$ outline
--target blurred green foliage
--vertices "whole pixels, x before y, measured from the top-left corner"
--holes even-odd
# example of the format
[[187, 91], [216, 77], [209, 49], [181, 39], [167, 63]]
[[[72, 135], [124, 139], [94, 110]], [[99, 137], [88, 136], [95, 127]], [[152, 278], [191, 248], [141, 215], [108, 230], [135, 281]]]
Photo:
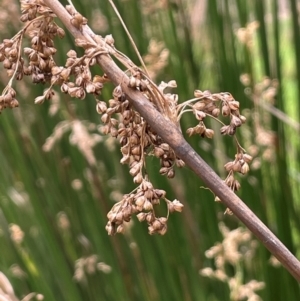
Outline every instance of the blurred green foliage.
[[[165, 189], [170, 199], [178, 197], [185, 205], [184, 213], [170, 216], [168, 231], [164, 237], [148, 235], [146, 225], [134, 220], [124, 235], [109, 237], [105, 230], [106, 214], [119, 196], [135, 188], [126, 169], [119, 163], [120, 157], [118, 143], [107, 137], [99, 138], [98, 128], [101, 123], [92, 98], [81, 101], [71, 99], [58, 93], [57, 104], [32, 105], [34, 98], [42, 93], [43, 87], [28, 83], [15, 83], [21, 107], [12, 111], [5, 110], [0, 118], [0, 159], [0, 269], [12, 282], [17, 295], [21, 297], [33, 291], [41, 293], [47, 301], [62, 300], [158, 300], [230, 300], [228, 284], [201, 276], [198, 271], [205, 267], [213, 267], [213, 260], [205, 258], [205, 251], [222, 239], [217, 223], [224, 221], [232, 230], [240, 225], [234, 217], [222, 215], [225, 209], [220, 203], [214, 203], [214, 197], [189, 169], [177, 170], [176, 179], [169, 181], [158, 175], [159, 163], [153, 158], [148, 159], [149, 176], [157, 187]], [[275, 1], [214, 0], [206, 1], [183, 1], [117, 0], [116, 4], [142, 55], [147, 55], [150, 40], [162, 41], [169, 52], [169, 61], [166, 67], [158, 72], [156, 81], [176, 79], [178, 86], [177, 92], [181, 101], [192, 98], [194, 89], [230, 92], [240, 103], [249, 122], [239, 130], [238, 136], [244, 146], [257, 156], [249, 176], [241, 179], [242, 189], [239, 194], [247, 204], [275, 233], [294, 254], [300, 256], [299, 187], [300, 175], [299, 128], [290, 126], [287, 115], [299, 122], [300, 55], [299, 15], [296, 10], [297, 0]], [[270, 253], [260, 245], [250, 266], [242, 265], [242, 283], [253, 279], [265, 282], [265, 289], [258, 293], [263, 300], [300, 300], [299, 284], [282, 268], [270, 265]], [[112, 34], [117, 48], [138, 64], [138, 60], [118, 19], [107, 1], [74, 1], [74, 5], [90, 22], [90, 26], [101, 35]], [[223, 165], [236, 153], [232, 139], [217, 136], [212, 142], [197, 138], [189, 139], [193, 147], [221, 176], [225, 176]], [[91, 140], [102, 139], [92, 150], [98, 164], [92, 166], [71, 137], [77, 136], [72, 127], [77, 119], [83, 123]], [[48, 152], [43, 151], [44, 141], [66, 121], [70, 127]], [[68, 49], [75, 48], [69, 36], [57, 43], [57, 60], [63, 65]], [[0, 34], [1, 40], [16, 33], [18, 28], [15, 22]], [[275, 107], [285, 114], [280, 120], [264, 108], [265, 103], [271, 110]], [[14, 225], [19, 225], [25, 235], [19, 244], [11, 238], [12, 233], [22, 235]], [[192, 116], [185, 116], [182, 123], [183, 130], [196, 123]], [[105, 101], [110, 98], [111, 88], [107, 88], [101, 97]], [[8, 81], [3, 70], [1, 78], [2, 89]], [[212, 127], [217, 130], [219, 125], [212, 122]], [[3, 12], [12, 8], [2, 7]], [[102, 73], [97, 67], [93, 72]], [[241, 75], [246, 86], [240, 82]], [[235, 273], [229, 269], [228, 274]]]

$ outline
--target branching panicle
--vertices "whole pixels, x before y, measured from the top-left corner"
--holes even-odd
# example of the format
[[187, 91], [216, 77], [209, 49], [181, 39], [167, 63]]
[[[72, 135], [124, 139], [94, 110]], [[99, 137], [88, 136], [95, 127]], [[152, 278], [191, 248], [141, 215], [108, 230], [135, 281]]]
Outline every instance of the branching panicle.
[[[65, 66], [58, 66], [53, 58], [56, 50], [54, 41], [56, 37], [64, 38], [64, 31], [54, 22], [55, 16], [49, 8], [45, 6], [42, 0], [21, 0], [22, 21], [26, 23], [23, 29], [13, 38], [4, 40], [0, 45], [0, 59], [11, 79], [0, 97], [0, 112], [7, 107], [12, 108], [17, 107], [16, 92], [12, 87], [13, 79], [21, 80], [25, 76], [31, 76], [33, 83], [48, 83], [49, 87], [45, 90], [43, 94], [35, 99], [35, 104], [41, 104], [46, 100], [52, 99], [54, 94], [53, 86], [58, 86], [62, 92], [78, 99], [85, 99], [87, 94], [92, 94], [96, 102], [96, 112], [101, 115], [102, 127], [102, 133], [119, 139], [122, 154], [121, 163], [129, 165], [129, 172], [138, 187], [129, 194], [126, 194], [120, 202], [116, 203], [108, 214], [108, 221], [106, 229], [110, 235], [124, 231], [124, 223], [130, 221], [133, 215], [137, 215], [138, 221], [147, 221], [149, 233], [165, 234], [167, 230], [167, 221], [170, 213], [182, 211], [183, 205], [177, 200], [171, 201], [166, 198], [166, 191], [154, 188], [146, 172], [146, 156], [156, 156], [160, 162], [159, 173], [170, 178], [175, 177], [175, 167], [182, 167], [186, 164], [178, 157], [168, 143], [161, 138], [132, 106], [122, 88], [124, 82], [120, 82], [113, 91], [113, 96], [108, 102], [98, 99], [105, 84], [110, 79], [105, 75], [92, 75], [90, 67], [97, 63], [97, 57], [104, 55], [111, 55], [123, 64], [129, 78], [128, 87], [141, 92], [153, 106], [180, 130], [179, 121], [183, 114], [187, 112], [192, 112], [198, 122], [197, 126], [187, 129], [188, 136], [197, 135], [208, 138], [213, 138], [214, 131], [206, 127], [205, 123], [207, 116], [222, 123], [221, 134], [234, 136], [237, 128], [245, 122], [245, 117], [240, 115], [238, 102], [228, 93], [220, 93], [212, 94], [208, 91], [195, 90], [193, 98], [179, 104], [178, 95], [168, 92], [177, 86], [174, 80], [157, 85], [153, 82], [148, 73], [137, 66], [125, 55], [115, 48], [113, 36], [109, 35], [103, 38], [95, 35], [89, 40], [82, 38], [76, 38], [75, 42], [77, 46], [84, 48], [84, 55], [80, 58], [73, 49], [68, 52]], [[234, 191], [238, 190], [240, 186], [239, 182], [233, 177], [236, 172], [246, 174], [249, 170], [249, 164], [252, 159], [240, 145], [235, 137], [237, 148], [235, 160], [226, 164], [225, 168], [229, 174], [224, 182]], [[76, 29], [82, 32], [88, 20], [77, 12], [73, 6], [67, 6], [66, 10], [71, 17], [70, 22]], [[165, 202], [168, 212], [167, 217], [157, 217], [155, 210], [155, 206], [160, 204], [161, 199]], [[22, 48], [22, 41], [26, 34], [30, 37], [31, 47]], [[225, 117], [229, 117], [230, 123], [226, 125], [218, 119], [221, 114]]]

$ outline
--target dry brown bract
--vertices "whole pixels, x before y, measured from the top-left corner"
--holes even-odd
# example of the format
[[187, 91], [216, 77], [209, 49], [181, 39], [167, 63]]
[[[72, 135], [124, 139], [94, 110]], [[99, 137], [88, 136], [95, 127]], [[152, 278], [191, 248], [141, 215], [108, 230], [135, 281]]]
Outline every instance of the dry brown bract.
[[[110, 235], [124, 231], [124, 222], [130, 221], [132, 215], [136, 215], [139, 221], [147, 221], [150, 234], [158, 233], [162, 235], [166, 233], [169, 213], [182, 211], [183, 205], [177, 200], [171, 201], [167, 199], [165, 191], [154, 188], [146, 172], [146, 156], [151, 155], [160, 159], [160, 174], [165, 175], [169, 178], [175, 177], [175, 166], [182, 167], [186, 164], [177, 157], [173, 149], [155, 132], [138, 112], [134, 110], [121, 87], [125, 82], [120, 82], [113, 92], [113, 98], [106, 102], [96, 98], [101, 94], [104, 84], [110, 79], [105, 75], [92, 75], [90, 67], [96, 64], [98, 55], [111, 55], [123, 64], [129, 77], [128, 87], [140, 91], [153, 104], [158, 111], [180, 128], [179, 124], [181, 116], [187, 112], [192, 112], [199, 124], [187, 130], [189, 136], [198, 134], [202, 137], [213, 138], [214, 130], [207, 128], [205, 121], [207, 116], [222, 123], [221, 134], [234, 136], [237, 128], [245, 122], [245, 117], [240, 115], [238, 102], [228, 93], [222, 93], [212, 94], [208, 91], [195, 90], [193, 99], [178, 104], [178, 95], [168, 92], [177, 87], [175, 81], [163, 82], [158, 86], [152, 81], [147, 70], [144, 71], [133, 63], [129, 58], [114, 47], [114, 38], [110, 35], [103, 38], [95, 35], [88, 41], [83, 38], [75, 40], [76, 45], [85, 49], [83, 57], [78, 57], [75, 50], [69, 50], [65, 66], [60, 66], [55, 63], [53, 55], [57, 52], [53, 41], [57, 37], [64, 38], [64, 31], [54, 22], [55, 16], [49, 8], [40, 0], [22, 0], [21, 5], [22, 15], [20, 20], [26, 23], [24, 27], [14, 38], [4, 40], [0, 47], [0, 59], [11, 78], [7, 86], [0, 97], [0, 112], [6, 108], [13, 108], [19, 106], [12, 84], [14, 79], [21, 80], [24, 75], [31, 75], [33, 83], [49, 83], [49, 87], [45, 90], [43, 94], [35, 99], [36, 105], [52, 98], [54, 94], [53, 86], [59, 86], [62, 92], [76, 98], [84, 99], [88, 93], [94, 96], [96, 103], [96, 110], [101, 116], [103, 134], [108, 134], [119, 139], [121, 146], [122, 159], [120, 163], [129, 165], [129, 172], [135, 183], [139, 185], [134, 191], [124, 196], [122, 200], [113, 206], [108, 215], [109, 220], [106, 229]], [[225, 182], [233, 190], [238, 190], [240, 185], [234, 178], [235, 171], [246, 175], [249, 169], [248, 163], [253, 159], [246, 153], [235, 138], [237, 146], [237, 152], [235, 160], [226, 164], [225, 167], [229, 174]], [[65, 7], [71, 18], [70, 23], [78, 30], [82, 31], [88, 21], [70, 5], [69, 5]], [[168, 211], [167, 217], [156, 217], [155, 206], [159, 204], [161, 200], [165, 201]], [[31, 47], [22, 48], [22, 41], [26, 34], [31, 40]], [[230, 125], [223, 124], [218, 118], [221, 113], [225, 117], [229, 117]]]

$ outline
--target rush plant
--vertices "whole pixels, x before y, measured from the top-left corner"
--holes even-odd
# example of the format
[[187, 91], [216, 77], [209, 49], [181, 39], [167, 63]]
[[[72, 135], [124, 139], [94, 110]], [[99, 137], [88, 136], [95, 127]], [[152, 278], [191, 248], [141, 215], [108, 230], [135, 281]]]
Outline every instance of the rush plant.
[[[124, 232], [126, 222], [130, 221], [133, 215], [137, 215], [138, 221], [147, 221], [149, 234], [165, 234], [167, 230], [167, 221], [170, 213], [183, 211], [183, 204], [177, 199], [172, 201], [167, 198], [165, 191], [154, 187], [147, 173], [146, 156], [155, 156], [160, 162], [159, 173], [169, 178], [175, 177], [175, 168], [187, 165], [194, 170], [215, 195], [215, 200], [223, 202], [228, 209], [224, 212], [235, 214], [277, 257], [297, 279], [300, 279], [300, 263], [246, 206], [234, 193], [241, 187], [236, 177], [236, 173], [247, 174], [252, 157], [242, 148], [235, 135], [237, 128], [246, 122], [246, 118], [240, 114], [239, 103], [229, 92], [212, 94], [208, 91], [195, 90], [192, 99], [181, 101], [172, 89], [176, 88], [176, 80], [164, 82], [157, 85], [151, 78], [142, 60], [140, 68], [114, 46], [114, 38], [110, 35], [103, 37], [94, 33], [87, 25], [88, 20], [71, 5], [64, 7], [55, 0], [22, 0], [21, 5], [21, 20], [25, 25], [13, 38], [4, 40], [0, 45], [0, 59], [10, 78], [0, 97], [0, 111], [19, 106], [15, 89], [13, 87], [14, 82], [22, 79], [26, 76], [31, 76], [33, 83], [48, 85], [43, 94], [34, 100], [37, 105], [54, 98], [56, 88], [74, 98], [84, 99], [88, 93], [94, 96], [96, 111], [101, 115], [102, 133], [119, 139], [122, 156], [121, 163], [129, 165], [129, 172], [137, 187], [126, 195], [107, 213], [108, 221], [106, 228], [109, 235]], [[192, 113], [195, 117], [195, 125], [187, 130], [188, 136], [197, 135], [203, 138], [213, 138], [214, 132], [207, 123], [207, 119], [211, 118], [221, 123], [220, 134], [233, 136], [237, 149], [234, 159], [224, 165], [228, 175], [224, 182], [217, 176], [183, 138], [180, 121], [184, 113]], [[57, 17], [75, 38], [75, 44], [85, 51], [81, 57], [74, 49], [68, 50], [65, 65], [61, 66], [55, 62], [56, 40], [64, 38], [65, 32], [56, 22]], [[112, 82], [115, 86], [111, 99], [104, 101], [98, 98], [107, 82]], [[155, 208], [162, 200], [167, 206], [167, 217], [159, 217]], [[94, 75], [90, 68], [97, 64], [102, 67], [103, 73]], [[30, 47], [24, 47], [23, 39], [30, 39]], [[118, 61], [124, 68], [120, 69], [112, 58]]]

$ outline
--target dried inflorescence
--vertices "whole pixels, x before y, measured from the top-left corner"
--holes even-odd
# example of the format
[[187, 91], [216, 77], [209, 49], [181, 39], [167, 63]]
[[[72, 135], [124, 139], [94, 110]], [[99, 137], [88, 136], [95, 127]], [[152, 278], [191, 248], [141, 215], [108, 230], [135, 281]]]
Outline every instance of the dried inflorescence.
[[[110, 35], [103, 37], [91, 34], [89, 41], [82, 38], [75, 40], [76, 45], [85, 49], [82, 57], [78, 57], [74, 49], [67, 52], [67, 59], [64, 66], [57, 65], [53, 56], [56, 51], [54, 40], [57, 36], [63, 39], [64, 31], [54, 21], [55, 16], [49, 8], [45, 6], [42, 0], [22, 0], [21, 4], [22, 12], [21, 20], [27, 24], [14, 38], [5, 40], [0, 46], [0, 58], [11, 79], [0, 97], [0, 112], [7, 107], [12, 108], [18, 106], [18, 102], [15, 98], [16, 94], [12, 86], [13, 79], [21, 80], [24, 75], [30, 75], [34, 83], [50, 83], [45, 92], [34, 100], [37, 105], [48, 99], [52, 99], [54, 94], [54, 86], [58, 86], [62, 92], [79, 99], [84, 99], [88, 93], [94, 96], [96, 103], [96, 111], [101, 115], [102, 127], [102, 133], [119, 139], [122, 153], [121, 163], [129, 165], [129, 172], [138, 186], [133, 192], [126, 194], [120, 202], [116, 203], [108, 214], [108, 222], [106, 229], [110, 235], [124, 231], [124, 222], [130, 221], [132, 216], [136, 215], [139, 221], [147, 221], [149, 233], [166, 234], [169, 213], [182, 211], [183, 205], [177, 200], [171, 201], [167, 199], [165, 191], [154, 188], [146, 172], [146, 156], [156, 156], [160, 162], [160, 173], [172, 179], [175, 175], [175, 167], [182, 167], [186, 164], [176, 156], [174, 151], [149, 125], [145, 120], [131, 105], [121, 87], [125, 82], [121, 82], [114, 90], [112, 99], [107, 102], [99, 99], [104, 85], [110, 79], [105, 75], [92, 75], [90, 67], [97, 63], [97, 57], [101, 55], [112, 55], [126, 67], [126, 74], [129, 78], [128, 87], [140, 91], [155, 107], [161, 113], [178, 127], [181, 116], [186, 112], [192, 112], [199, 122], [195, 127], [188, 129], [188, 136], [197, 134], [202, 137], [213, 138], [214, 130], [207, 128], [205, 121], [207, 116], [217, 120], [220, 114], [230, 118], [230, 124], [222, 126], [221, 133], [227, 135], [234, 135], [237, 128], [245, 122], [245, 117], [239, 113], [239, 103], [228, 93], [222, 93], [212, 94], [208, 91], [195, 90], [194, 94], [195, 98], [178, 104], [178, 95], [168, 92], [177, 86], [175, 81], [163, 82], [157, 86], [151, 78], [143, 62], [144, 71], [138, 67], [126, 56], [114, 47], [114, 38]], [[234, 172], [247, 173], [251, 159], [240, 146], [237, 141], [238, 149], [235, 161], [226, 165], [229, 175], [225, 182], [232, 189], [237, 191], [239, 184], [233, 177]], [[71, 17], [70, 22], [77, 30], [82, 31], [88, 20], [69, 5], [65, 8]], [[156, 217], [155, 206], [159, 204], [160, 199], [164, 201], [168, 210], [167, 217]], [[31, 47], [22, 48], [22, 41], [26, 33], [31, 40]], [[92, 158], [89, 151], [86, 158]], [[95, 165], [95, 159], [89, 163]], [[73, 126], [81, 124], [73, 122]]]
[[[240, 227], [231, 231], [222, 223], [219, 223], [219, 228], [223, 236], [223, 241], [216, 244], [204, 253], [206, 257], [214, 260], [215, 269], [207, 267], [200, 270], [200, 274], [205, 277], [213, 278], [228, 284], [230, 291], [230, 300], [262, 300], [255, 292], [264, 288], [265, 284], [253, 279], [244, 284], [240, 276], [241, 274], [242, 262], [250, 269], [257, 246], [257, 242], [251, 238], [251, 233], [246, 229]], [[228, 276], [227, 269], [225, 269], [229, 266], [233, 267], [234, 274], [232, 277]]]
[[[252, 156], [246, 153], [239, 143], [235, 135], [237, 128], [246, 122], [246, 117], [240, 114], [239, 107], [239, 102], [235, 100], [230, 93], [217, 93], [213, 94], [208, 91], [204, 91], [196, 90], [194, 93], [195, 98], [187, 101], [177, 106], [178, 116], [179, 120], [184, 112], [192, 112], [199, 122], [196, 126], [187, 129], [187, 134], [190, 136], [195, 135], [199, 135], [202, 137], [213, 138], [214, 134], [214, 130], [207, 128], [205, 121], [207, 116], [219, 122], [223, 125], [220, 130], [221, 134], [224, 135], [234, 136], [237, 148], [237, 150], [234, 161], [231, 161], [225, 164], [225, 168], [228, 173], [225, 183], [231, 190], [236, 191], [240, 189], [240, 184], [235, 177], [235, 173], [239, 173], [243, 175], [247, 174], [250, 171], [249, 164], [252, 160]], [[221, 115], [230, 119], [230, 123], [226, 126], [218, 117]], [[231, 211], [227, 207], [225, 213], [231, 214]], [[221, 201], [217, 196], [215, 201]]]
[[136, 190], [129, 194], [125, 195], [121, 201], [115, 204], [107, 216], [109, 220], [106, 229], [110, 235], [117, 233], [122, 233], [124, 230], [124, 222], [129, 222], [133, 214], [135, 214], [140, 222], [146, 221], [148, 225], [148, 230], [151, 235], [157, 233], [161, 235], [165, 234], [167, 230], [167, 217], [156, 217], [155, 213], [154, 206], [160, 204], [160, 200], [164, 200], [166, 203], [168, 208], [168, 212], [182, 212], [183, 205], [177, 200], [172, 201], [172, 202], [165, 197], [166, 193], [165, 190], [155, 189], [150, 181], [143, 179], [142, 183], [138, 186]]

